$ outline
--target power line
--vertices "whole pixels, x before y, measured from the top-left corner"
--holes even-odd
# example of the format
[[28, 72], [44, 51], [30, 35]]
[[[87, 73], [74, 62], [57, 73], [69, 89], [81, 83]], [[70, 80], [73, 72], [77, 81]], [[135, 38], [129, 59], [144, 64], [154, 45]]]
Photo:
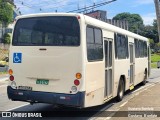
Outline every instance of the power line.
[[[67, 12], [80, 12], [78, 13], [83, 12], [90, 10], [94, 11], [93, 10], [94, 8], [101, 7], [102, 6], [110, 3], [115, 1], [117, 0], [112, 0], [104, 2], [98, 3], [100, 2], [97, 3], [93, 2], [93, 5], [87, 6], [86, 8], [86, 6], [82, 8], [79, 8], [80, 7], [79, 4], [79, 2], [83, 0], [79, 0], [78, 1], [77, 7], [78, 9], [70, 11]], [[45, 7], [49, 6], [54, 5], [53, 7], [47, 9], [46, 7], [47, 11], [49, 11], [54, 8], [58, 8], [62, 9], [62, 7], [72, 5], [76, 3], [74, 2], [69, 2], [68, 4], [60, 5], [59, 4], [64, 2], [69, 0], [60, 0], [62, 1], [60, 1], [52, 3], [47, 2], [49, 1], [44, 2], [48, 4], [46, 5], [45, 6], [43, 2], [42, 5], [43, 3], [43, 7], [40, 6], [37, 10], [41, 11], [45, 11]], [[23, 6], [27, 7], [31, 9], [34, 9], [35, 10], [39, 4], [37, 6], [34, 4], [35, 5], [30, 5], [26, 3], [22, 0], [17, 0], [17, 2]], [[56, 11], [58, 10], [53, 10]]]
[[117, 0], [109, 0], [111, 1], [104, 2], [97, 4], [93, 3], [95, 4], [87, 7], [83, 7], [83, 8], [70, 11], [69, 11], [66, 13], [73, 12], [79, 12], [79, 13], [83, 12], [94, 9], [95, 8], [100, 7], [104, 5], [108, 4], [112, 2], [115, 2]]

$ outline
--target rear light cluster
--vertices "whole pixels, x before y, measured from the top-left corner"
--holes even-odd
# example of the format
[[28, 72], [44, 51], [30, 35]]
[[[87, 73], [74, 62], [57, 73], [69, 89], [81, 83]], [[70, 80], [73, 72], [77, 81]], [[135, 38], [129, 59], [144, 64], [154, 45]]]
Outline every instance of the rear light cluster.
[[74, 80], [74, 85], [76, 86], [72, 86], [71, 88], [72, 92], [71, 90], [70, 93], [78, 91], [77, 90], [77, 88], [80, 84], [80, 80], [78, 80], [82, 78], [82, 77], [81, 73], [76, 73], [75, 77], [77, 78]]
[[78, 79], [74, 80], [74, 83], [77, 87], [80, 83], [79, 78], [80, 80], [82, 76], [81, 73], [76, 73], [76, 78]]
[[10, 70], [8, 71], [10, 76], [9, 78], [11, 82], [12, 81], [14, 80], [13, 71], [12, 69], [8, 69]]
[[75, 81], [74, 79], [74, 83], [77, 87], [80, 83], [80, 81], [76, 79]]
[[8, 72], [10, 76], [9, 78], [11, 82], [11, 87], [14, 89], [18, 88], [16, 86], [16, 82], [14, 81], [13, 70], [11, 69], [10, 68]]
[[13, 81], [14, 80], [14, 76], [12, 75], [9, 77], [10, 81]]

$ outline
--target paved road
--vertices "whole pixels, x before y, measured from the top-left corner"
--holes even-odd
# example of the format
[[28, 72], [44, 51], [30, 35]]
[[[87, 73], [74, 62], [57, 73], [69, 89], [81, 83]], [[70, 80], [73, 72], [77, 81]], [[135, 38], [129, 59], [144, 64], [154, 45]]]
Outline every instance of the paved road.
[[[87, 112], [87, 117], [82, 118], [76, 117], [76, 119], [92, 119], [90, 120], [99, 119], [111, 119], [110, 115], [110, 112], [104, 112], [107, 111], [117, 111], [121, 110], [125, 106], [134, 98], [137, 98], [137, 95], [143, 92], [144, 90], [149, 89], [154, 85], [160, 82], [160, 69], [153, 69], [152, 72], [151, 76], [146, 85], [144, 86], [139, 86], [141, 85], [136, 86], [134, 90], [131, 92], [127, 92], [124, 98], [121, 102], [117, 103], [114, 99], [103, 105], [96, 107], [82, 109], [82, 111], [90, 111], [89, 115]], [[54, 110], [64, 110], [64, 109], [68, 111], [81, 111], [79, 109], [66, 107], [58, 107], [53, 105], [43, 104], [37, 104], [31, 105], [27, 103], [14, 101], [15, 102], [8, 100], [6, 93], [7, 80], [2, 82], [0, 82], [0, 111], [33, 111], [37, 112], [50, 111], [50, 114], [55, 114]], [[80, 112], [81, 113], [77, 115], [79, 116], [85, 116]], [[60, 119], [58, 117], [54, 119]], [[108, 114], [109, 114], [109, 115], [105, 115]], [[133, 100], [132, 102], [134, 102]], [[74, 117], [73, 119], [75, 119]]]
[[[104, 108], [103, 112], [102, 113], [104, 114], [94, 115], [97, 116], [93, 119], [96, 120], [136, 120], [156, 120], [160, 120], [160, 98], [160, 91], [159, 93], [160, 87], [160, 70], [156, 69], [154, 69], [153, 71], [152, 69], [152, 74], [148, 82], [145, 86], [136, 86], [135, 90], [126, 94], [124, 98], [121, 102], [115, 104], [111, 107], [107, 109]], [[110, 111], [112, 112], [107, 112]], [[108, 113], [109, 115], [106, 114]], [[147, 111], [149, 112], [146, 112]]]
[[0, 77], [0, 82], [1, 82], [5, 81], [9, 79], [8, 75], [5, 75]]

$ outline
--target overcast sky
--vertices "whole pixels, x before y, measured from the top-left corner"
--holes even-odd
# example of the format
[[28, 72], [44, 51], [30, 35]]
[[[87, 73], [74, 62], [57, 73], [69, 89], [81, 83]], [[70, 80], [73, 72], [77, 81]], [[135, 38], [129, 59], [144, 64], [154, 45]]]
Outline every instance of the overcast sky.
[[[14, 0], [15, 4], [17, 7], [21, 12], [23, 14], [39, 13], [54, 12], [57, 10], [59, 12], [66, 12], [72, 10], [78, 9], [78, 7], [79, 5], [79, 8], [83, 8], [85, 6], [89, 6], [94, 4], [92, 3], [101, 3], [110, 0]], [[157, 18], [156, 17], [155, 9], [154, 0], [118, 0], [116, 1], [101, 7], [94, 9], [97, 10], [103, 10], [107, 11], [107, 18], [111, 18], [110, 19], [116, 15], [116, 14], [124, 12], [128, 12], [133, 13], [140, 14], [143, 19], [144, 23], [144, 24], [148, 25], [153, 23], [153, 19]]]

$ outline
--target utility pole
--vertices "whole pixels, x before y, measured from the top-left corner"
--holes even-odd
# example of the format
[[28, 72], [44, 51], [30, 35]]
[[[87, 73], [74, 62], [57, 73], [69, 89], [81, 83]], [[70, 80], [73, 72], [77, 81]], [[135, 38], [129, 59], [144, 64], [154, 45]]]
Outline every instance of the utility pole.
[[160, 42], [160, 0], [154, 0], [156, 12], [157, 20], [158, 31], [159, 41], [157, 42]]

